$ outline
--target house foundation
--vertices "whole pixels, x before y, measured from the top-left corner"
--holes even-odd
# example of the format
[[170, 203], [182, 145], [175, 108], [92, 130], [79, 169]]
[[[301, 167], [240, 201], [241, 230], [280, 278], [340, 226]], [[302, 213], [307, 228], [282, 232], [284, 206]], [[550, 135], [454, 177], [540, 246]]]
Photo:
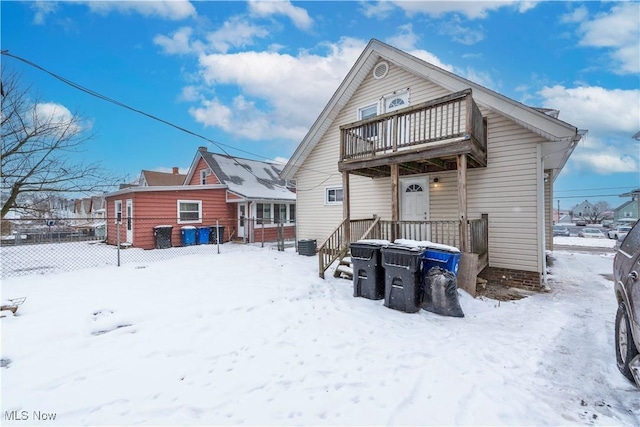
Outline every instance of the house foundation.
[[492, 283], [507, 287], [512, 287], [530, 290], [539, 292], [543, 290], [540, 274], [536, 272], [518, 270], [492, 267], [487, 267], [477, 276]]

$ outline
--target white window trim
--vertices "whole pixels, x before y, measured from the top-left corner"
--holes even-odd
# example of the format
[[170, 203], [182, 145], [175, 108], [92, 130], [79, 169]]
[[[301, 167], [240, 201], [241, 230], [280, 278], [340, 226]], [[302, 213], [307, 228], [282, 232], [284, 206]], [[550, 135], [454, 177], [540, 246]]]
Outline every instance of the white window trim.
[[200, 171], [200, 185], [206, 185], [206, 182], [207, 170], [205, 169], [201, 170]]
[[[383, 110], [382, 114], [411, 106], [410, 97], [410, 88], [406, 88], [404, 89], [400, 89], [393, 92], [385, 95], [381, 98]], [[396, 98], [400, 98], [404, 100], [406, 104], [402, 107], [393, 109], [389, 111], [387, 108], [387, 101], [395, 99]]]
[[371, 102], [367, 104], [357, 108], [356, 116], [356, 120], [358, 121], [363, 120], [362, 115], [362, 111], [364, 110], [375, 106], [376, 108], [376, 115], [380, 115], [380, 103], [377, 101], [373, 102]]
[[[283, 202], [275, 202], [271, 203], [263, 202], [255, 202], [254, 207], [255, 211], [253, 212], [255, 220], [256, 227], [270, 228], [279, 226], [275, 222], [274, 224], [275, 216], [274, 204], [282, 205], [286, 205], [286, 218], [283, 224], [285, 226], [290, 225], [295, 223], [290, 220], [290, 206], [295, 205], [295, 203]], [[271, 218], [269, 218], [270, 222], [268, 223], [259, 224], [258, 221], [265, 218], [258, 218], [257, 213], [258, 207], [257, 209], [258, 204], [266, 205], [265, 204], [270, 205]]]
[[115, 200], [114, 205], [114, 223], [117, 224], [118, 222], [118, 213], [120, 213], [120, 217], [122, 221], [122, 206], [123, 208], [122, 200]]
[[[202, 223], [202, 200], [177, 200], [177, 223], [180, 224], [187, 224]], [[185, 221], [180, 219], [180, 204], [182, 203], [197, 203], [198, 205], [198, 220], [187, 220]]]
[[[329, 191], [332, 190], [343, 190], [343, 186], [328, 186], [330, 187], [325, 187], [324, 195], [324, 199], [325, 205], [342, 205], [343, 201], [333, 201], [329, 201]], [[343, 192], [343, 199], [344, 201], [344, 190]]]

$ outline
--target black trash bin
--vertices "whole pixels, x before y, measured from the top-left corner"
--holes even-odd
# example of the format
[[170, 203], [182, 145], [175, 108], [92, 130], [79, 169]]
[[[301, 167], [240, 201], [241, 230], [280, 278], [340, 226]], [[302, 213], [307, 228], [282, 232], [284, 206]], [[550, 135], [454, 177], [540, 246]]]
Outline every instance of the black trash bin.
[[224, 237], [225, 227], [223, 226], [210, 226], [209, 240], [211, 244], [217, 244], [219, 240], [220, 245], [224, 243]]
[[298, 240], [298, 251], [299, 255], [311, 256], [315, 256], [316, 254], [316, 240], [308, 239]]
[[172, 225], [160, 225], [154, 227], [155, 248], [157, 249], [172, 248]]
[[354, 297], [363, 297], [368, 299], [377, 300], [384, 298], [385, 282], [385, 273], [381, 261], [381, 250], [386, 244], [370, 241], [360, 241], [351, 243], [350, 248], [353, 273]]
[[381, 249], [382, 258], [382, 262], [385, 272], [385, 292], [384, 305], [389, 308], [409, 313], [416, 313], [420, 308], [423, 293], [421, 269], [422, 258], [425, 248], [414, 247], [398, 245], [390, 245]]

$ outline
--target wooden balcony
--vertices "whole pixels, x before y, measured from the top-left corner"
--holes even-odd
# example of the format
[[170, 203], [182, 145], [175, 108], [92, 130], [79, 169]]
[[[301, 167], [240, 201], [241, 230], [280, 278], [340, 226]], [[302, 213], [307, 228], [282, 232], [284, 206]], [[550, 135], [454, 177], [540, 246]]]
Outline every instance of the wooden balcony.
[[391, 176], [391, 164], [397, 164], [399, 168], [399, 175], [406, 175], [456, 169], [456, 158], [460, 155], [466, 155], [468, 167], [486, 167], [486, 143], [487, 139], [486, 122], [472, 97], [471, 88], [441, 98], [339, 127], [341, 135], [340, 160], [338, 164], [339, 171], [370, 177]]

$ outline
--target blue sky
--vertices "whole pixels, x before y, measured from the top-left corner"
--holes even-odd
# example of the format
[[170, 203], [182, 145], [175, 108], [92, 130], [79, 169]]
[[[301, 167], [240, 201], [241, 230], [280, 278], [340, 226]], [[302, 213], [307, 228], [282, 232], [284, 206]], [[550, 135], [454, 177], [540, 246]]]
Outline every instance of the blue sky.
[[[626, 200], [616, 195], [640, 187], [640, 143], [630, 137], [640, 130], [640, 2], [545, 1], [439, 2], [431, 1], [385, 2], [291, 2], [187, 1], [25, 2], [1, 1], [1, 48], [85, 87], [219, 142], [228, 153], [244, 158], [287, 160], [370, 39], [376, 38], [530, 106], [559, 109], [561, 119], [588, 131], [555, 183], [554, 205], [567, 209], [586, 199], [593, 202], [605, 200], [615, 207]], [[38, 92], [40, 100], [83, 115], [87, 131], [95, 135], [81, 155], [85, 160], [100, 161], [107, 170], [134, 180], [142, 169], [168, 171], [176, 165], [186, 172], [199, 146], [206, 145], [210, 151], [222, 152], [216, 145], [85, 94], [24, 63], [2, 55], [2, 66], [17, 70]]]

